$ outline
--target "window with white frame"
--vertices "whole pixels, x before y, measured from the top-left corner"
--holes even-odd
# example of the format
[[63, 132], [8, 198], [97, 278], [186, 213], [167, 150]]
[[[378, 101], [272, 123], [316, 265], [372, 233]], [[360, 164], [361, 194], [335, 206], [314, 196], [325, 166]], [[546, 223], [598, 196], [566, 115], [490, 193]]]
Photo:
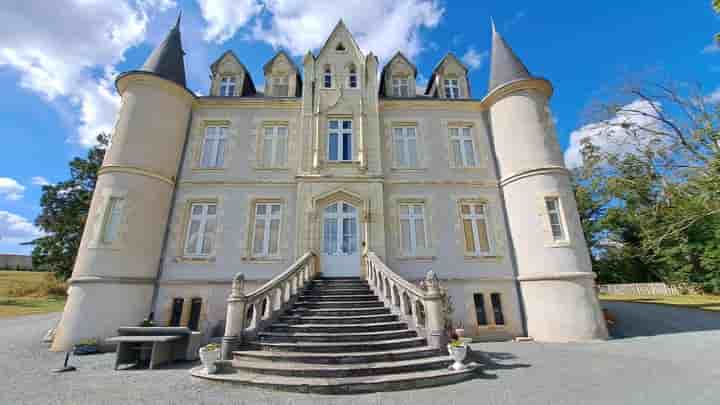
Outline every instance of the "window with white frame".
[[101, 242], [109, 244], [112, 243], [117, 239], [124, 203], [124, 199], [120, 197], [111, 197], [108, 202], [103, 223]]
[[225, 146], [227, 134], [227, 127], [211, 126], [206, 127], [202, 150], [201, 163], [201, 168], [218, 168], [223, 167]]
[[458, 79], [452, 78], [454, 79], [444, 79], [444, 83], [445, 93], [447, 98], [456, 99], [460, 97], [459, 90], [459, 83]]
[[279, 240], [281, 217], [281, 203], [256, 203], [255, 208], [253, 234], [252, 255], [256, 257], [269, 257], [278, 255], [279, 247]]
[[487, 215], [487, 205], [482, 202], [462, 202], [460, 206], [460, 211], [464, 237], [465, 247], [465, 253], [474, 256], [486, 256], [491, 254], [491, 249], [488, 226]]
[[566, 241], [566, 233], [562, 215], [560, 202], [558, 197], [545, 197], [545, 203], [553, 240], [557, 242]]
[[324, 68], [323, 73], [323, 87], [326, 88], [332, 88], [332, 71], [330, 66], [326, 65]]
[[399, 207], [400, 232], [401, 238], [401, 249], [404, 256], [416, 256], [419, 250], [427, 248], [426, 241], [425, 208], [423, 203], [401, 203]]
[[209, 256], [213, 251], [217, 225], [217, 203], [192, 203], [190, 209], [190, 216], [187, 231], [185, 247], [185, 255], [190, 256]]
[[344, 119], [336, 119], [328, 121], [328, 161], [351, 161], [352, 159], [353, 144], [352, 135], [352, 120]]
[[220, 96], [234, 96], [236, 88], [236, 78], [232, 76], [221, 77], [220, 86]]
[[274, 76], [272, 79], [272, 95], [278, 97], [287, 97], [289, 94], [289, 82], [287, 74], [282, 76]]
[[270, 168], [274, 167], [279, 168], [286, 167], [287, 159], [288, 131], [288, 127], [284, 125], [277, 126], [265, 126], [263, 136], [263, 166]]
[[417, 138], [416, 127], [410, 126], [405, 127], [397, 127], [393, 128], [393, 145], [395, 166], [398, 168], [417, 168]]
[[409, 97], [409, 79], [406, 77], [397, 77], [392, 79], [392, 95], [396, 97]]
[[358, 78], [357, 71], [355, 65], [350, 65], [349, 69], [348, 70], [348, 88], [358, 88]]
[[469, 167], [475, 167], [477, 163], [475, 153], [474, 138], [472, 134], [472, 127], [468, 126], [464, 126], [460, 127], [449, 127], [449, 133], [452, 155], [453, 166], [458, 168]]

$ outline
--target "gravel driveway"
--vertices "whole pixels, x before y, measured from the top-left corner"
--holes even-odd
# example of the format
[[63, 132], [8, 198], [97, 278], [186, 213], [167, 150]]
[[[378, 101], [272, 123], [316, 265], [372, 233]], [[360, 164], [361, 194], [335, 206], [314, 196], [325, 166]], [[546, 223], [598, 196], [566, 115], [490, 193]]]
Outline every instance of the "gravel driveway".
[[473, 344], [474, 351], [482, 351], [485, 377], [455, 385], [421, 390], [350, 396], [324, 396], [275, 392], [226, 384], [212, 383], [191, 378], [188, 371], [192, 364], [184, 364], [172, 369], [113, 371], [114, 354], [108, 354], [71, 358], [78, 371], [56, 375], [49, 370], [62, 364], [63, 354], [48, 352], [40, 341], [44, 332], [59, 318], [58, 314], [0, 320], [0, 404], [267, 404], [286, 405], [297, 404], [376, 405], [469, 404], [480, 405], [506, 404], [588, 405], [597, 404], [720, 404], [720, 314], [688, 309], [642, 304], [604, 303], [618, 319], [614, 334], [623, 337], [609, 341], [574, 344], [515, 343], [509, 342]]

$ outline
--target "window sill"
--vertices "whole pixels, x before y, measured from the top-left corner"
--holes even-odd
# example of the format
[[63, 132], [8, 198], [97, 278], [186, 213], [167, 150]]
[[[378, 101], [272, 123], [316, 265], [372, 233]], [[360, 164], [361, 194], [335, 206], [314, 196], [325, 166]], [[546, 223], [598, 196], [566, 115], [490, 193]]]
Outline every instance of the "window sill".
[[421, 172], [426, 172], [429, 170], [426, 168], [408, 168], [394, 167], [390, 169], [393, 172], [404, 172], [408, 173]]
[[282, 263], [284, 262], [284, 258], [280, 257], [242, 257], [241, 259], [242, 261], [254, 263], [259, 264], [273, 264]]
[[546, 243], [545, 246], [549, 248], [572, 248], [573, 244], [569, 241], [562, 241], [558, 242], [554, 242]]
[[206, 263], [214, 263], [216, 259], [214, 256], [179, 256], [175, 258], [175, 262], [182, 263], [199, 263], [197, 264]]
[[437, 260], [437, 256], [401, 256], [393, 258], [397, 261], [410, 262], [408, 261], [423, 262], [431, 262]]
[[191, 169], [194, 172], [219, 172], [224, 171], [227, 169], [224, 167], [213, 167], [209, 168], [199, 167], [195, 167]]
[[504, 325], [478, 325], [477, 327], [478, 331], [485, 331], [502, 330], [506, 330], [506, 326]]
[[451, 170], [456, 171], [476, 171], [485, 169], [485, 167], [483, 166], [474, 166], [470, 167], [450, 167]]
[[470, 255], [466, 254], [464, 257], [465, 262], [466, 261], [498, 261], [502, 260], [502, 256], [496, 255]]
[[325, 163], [326, 166], [358, 166], [360, 165], [360, 161], [358, 160], [326, 160]]
[[98, 242], [96, 245], [87, 247], [90, 249], [99, 250], [115, 251], [119, 251], [122, 250], [122, 246], [116, 242], [114, 243], [110, 243]]
[[255, 171], [270, 172], [274, 172], [272, 171], [279, 172], [288, 172], [290, 169], [287, 167], [255, 167], [254, 169]]

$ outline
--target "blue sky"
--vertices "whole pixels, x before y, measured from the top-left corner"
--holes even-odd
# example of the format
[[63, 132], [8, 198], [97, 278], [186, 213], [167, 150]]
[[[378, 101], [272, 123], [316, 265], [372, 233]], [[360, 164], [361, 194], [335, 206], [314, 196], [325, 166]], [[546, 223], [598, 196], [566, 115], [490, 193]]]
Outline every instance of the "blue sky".
[[4, 3], [0, 19], [0, 132], [4, 152], [0, 161], [0, 253], [28, 253], [30, 248], [19, 243], [38, 235], [32, 223], [39, 211], [40, 185], [46, 181], [55, 182], [68, 178], [67, 162], [76, 155], [84, 155], [96, 132], [112, 128], [118, 101], [112, 78], [119, 72], [139, 67], [172, 25], [180, 8], [184, 11], [182, 26], [189, 88], [206, 95], [209, 84], [209, 65], [226, 50], [232, 49], [250, 70], [256, 83], [262, 82], [262, 65], [282, 46], [298, 59], [308, 48], [318, 48], [340, 17], [344, 19], [365, 52], [374, 51], [383, 62], [397, 50], [403, 50], [416, 63], [422, 83], [445, 53], [451, 51], [469, 63], [473, 97], [482, 98], [487, 90], [491, 16], [500, 31], [533, 73], [550, 79], [556, 90], [552, 105], [562, 146], [568, 147], [572, 133], [585, 125], [587, 106], [629, 77], [647, 74], [666, 79], [699, 82], [710, 95], [720, 84], [720, 52], [710, 41], [720, 26], [707, 1], [609, 0], [578, 3], [567, 1], [543, 2], [395, 0], [312, 1], [309, 8], [300, 1], [273, 0], [60, 0], [51, 9], [45, 0]]

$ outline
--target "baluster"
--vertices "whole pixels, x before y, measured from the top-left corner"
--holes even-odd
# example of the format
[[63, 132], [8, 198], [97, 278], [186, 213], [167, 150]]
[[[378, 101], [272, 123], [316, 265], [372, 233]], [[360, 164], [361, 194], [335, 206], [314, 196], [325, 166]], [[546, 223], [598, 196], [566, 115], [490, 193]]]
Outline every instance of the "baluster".
[[223, 360], [231, 360], [233, 350], [237, 349], [242, 343], [247, 299], [244, 293], [244, 277], [243, 273], [239, 273], [234, 277], [231, 289], [231, 293], [227, 300], [227, 307], [225, 331], [222, 341], [221, 348], [221, 354]]

